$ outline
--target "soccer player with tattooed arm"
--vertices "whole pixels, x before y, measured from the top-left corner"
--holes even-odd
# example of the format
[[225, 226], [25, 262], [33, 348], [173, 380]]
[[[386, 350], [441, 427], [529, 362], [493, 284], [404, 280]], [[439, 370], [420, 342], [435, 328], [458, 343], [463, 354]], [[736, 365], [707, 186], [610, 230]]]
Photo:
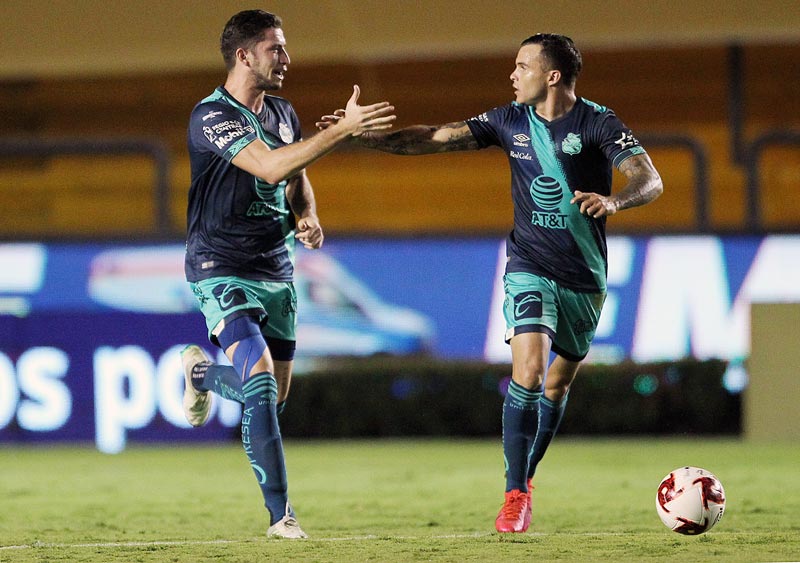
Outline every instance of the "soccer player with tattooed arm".
[[289, 392], [295, 351], [297, 308], [293, 274], [296, 241], [311, 250], [321, 247], [324, 237], [306, 167], [345, 141], [366, 132], [391, 128], [394, 108], [386, 102], [364, 106], [358, 105], [359, 90], [356, 85], [346, 107], [347, 116], [308, 139], [301, 138], [299, 121], [289, 101], [267, 93], [281, 88], [290, 62], [280, 17], [260, 10], [248, 10], [235, 14], [226, 24], [219, 43], [227, 71], [226, 82], [195, 107], [190, 118], [188, 146], [191, 166], [185, 266], [186, 277], [205, 317], [210, 342], [223, 350], [232, 365], [213, 364], [199, 345], [188, 345], [181, 353], [185, 377], [183, 405], [188, 422], [199, 427], [209, 418], [212, 393], [243, 404], [242, 442], [270, 516], [267, 536], [307, 538], [299, 525], [289, 499], [283, 447], [278, 421]]
[[[505, 466], [505, 500], [494, 524], [498, 532], [524, 532], [530, 526], [532, 478], [562, 419], [570, 387], [591, 345], [606, 295], [607, 255], [606, 220], [618, 212], [651, 202], [663, 192], [662, 181], [644, 148], [611, 109], [575, 95], [575, 84], [582, 65], [581, 55], [570, 38], [554, 34], [536, 34], [522, 41], [511, 77], [516, 100], [464, 121], [435, 126], [418, 125], [387, 132], [368, 132], [353, 141], [362, 146], [400, 155], [414, 155], [473, 150], [497, 145], [506, 153], [511, 170], [511, 195], [514, 209], [513, 228], [507, 238], [507, 262], [504, 277], [505, 341], [511, 345], [512, 377], [502, 408], [503, 446]], [[316, 124], [323, 131], [346, 118], [348, 110], [338, 110]], [[612, 195], [612, 171], [615, 166], [628, 182]]]

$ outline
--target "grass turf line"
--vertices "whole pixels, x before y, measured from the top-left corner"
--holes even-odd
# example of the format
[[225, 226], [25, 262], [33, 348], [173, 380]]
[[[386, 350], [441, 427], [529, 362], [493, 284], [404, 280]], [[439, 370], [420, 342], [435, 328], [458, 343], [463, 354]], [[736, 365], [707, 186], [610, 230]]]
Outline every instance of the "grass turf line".
[[[534, 496], [534, 523], [528, 535], [493, 534], [493, 520], [502, 499], [502, 454], [499, 440], [465, 441], [421, 441], [401, 440], [322, 442], [289, 441], [286, 445], [291, 497], [300, 521], [313, 538], [303, 543], [265, 539], [267, 524], [259, 493], [240, 446], [132, 448], [117, 456], [106, 456], [88, 448], [5, 448], [0, 460], [0, 561], [256, 561], [277, 556], [288, 561], [511, 561], [535, 556], [539, 560], [667, 560], [782, 561], [800, 559], [799, 445], [752, 445], [735, 440], [701, 440], [558, 440], [542, 463]], [[689, 539], [664, 529], [654, 510], [655, 489], [663, 475], [681, 465], [699, 465], [716, 473], [725, 486], [729, 504], [723, 520], [707, 535]]]

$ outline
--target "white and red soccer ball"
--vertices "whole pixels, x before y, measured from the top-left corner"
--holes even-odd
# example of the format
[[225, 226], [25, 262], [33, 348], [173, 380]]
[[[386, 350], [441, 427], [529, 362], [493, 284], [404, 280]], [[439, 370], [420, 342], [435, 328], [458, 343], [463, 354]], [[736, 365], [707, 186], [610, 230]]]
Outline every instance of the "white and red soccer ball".
[[663, 523], [673, 531], [687, 535], [699, 535], [711, 529], [722, 517], [725, 506], [725, 493], [721, 482], [711, 473], [701, 468], [688, 466], [674, 470], [661, 481], [656, 497], [656, 510]]

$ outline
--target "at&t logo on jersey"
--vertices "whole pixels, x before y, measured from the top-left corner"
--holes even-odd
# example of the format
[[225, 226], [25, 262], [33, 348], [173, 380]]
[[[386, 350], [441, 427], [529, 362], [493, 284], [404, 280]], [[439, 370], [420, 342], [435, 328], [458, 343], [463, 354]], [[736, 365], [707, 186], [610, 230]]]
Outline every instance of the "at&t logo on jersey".
[[533, 225], [545, 228], [566, 229], [566, 223], [567, 215], [562, 213], [558, 213], [564, 194], [562, 187], [557, 180], [551, 177], [542, 175], [535, 178], [531, 185], [530, 192], [535, 205], [543, 211], [533, 211], [531, 221]]

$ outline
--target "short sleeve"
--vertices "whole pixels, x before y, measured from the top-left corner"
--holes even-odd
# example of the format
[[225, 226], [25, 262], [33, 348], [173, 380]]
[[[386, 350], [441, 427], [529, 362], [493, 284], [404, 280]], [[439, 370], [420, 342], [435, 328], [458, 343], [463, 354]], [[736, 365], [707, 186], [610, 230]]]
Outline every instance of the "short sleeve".
[[502, 146], [501, 137], [500, 133], [507, 118], [509, 106], [501, 106], [480, 114], [467, 120], [466, 123], [481, 149], [490, 146]]
[[243, 115], [234, 108], [228, 105], [211, 102], [197, 106], [190, 117], [189, 136], [190, 141], [197, 150], [206, 150], [212, 152], [225, 159], [230, 161], [245, 147], [257, 138], [256, 130], [248, 123]]
[[599, 133], [599, 144], [606, 157], [617, 169], [623, 161], [632, 156], [646, 152], [632, 132], [613, 112], [609, 110], [603, 116]]

